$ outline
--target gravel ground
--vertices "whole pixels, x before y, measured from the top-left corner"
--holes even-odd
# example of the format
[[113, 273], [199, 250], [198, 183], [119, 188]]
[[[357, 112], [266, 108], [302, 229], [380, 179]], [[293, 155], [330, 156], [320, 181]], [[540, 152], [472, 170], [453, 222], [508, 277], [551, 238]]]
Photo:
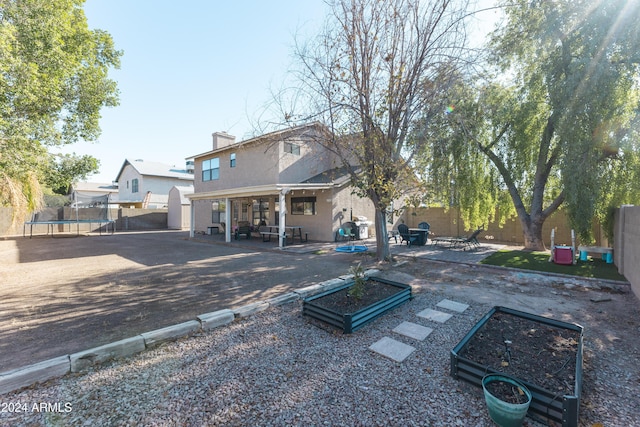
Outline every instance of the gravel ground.
[[[425, 271], [424, 264], [417, 262], [404, 271], [413, 274], [414, 299], [353, 334], [344, 335], [302, 316], [300, 302], [290, 303], [234, 322], [227, 326], [162, 346], [125, 360], [114, 361], [81, 374], [72, 375], [1, 397], [0, 424], [15, 426], [63, 425], [70, 426], [376, 426], [493, 426], [487, 414], [481, 390], [449, 376], [449, 352], [469, 330], [500, 299], [492, 294], [512, 297], [524, 305], [531, 304], [528, 299], [542, 293], [534, 312], [554, 312], [560, 319], [581, 317], [585, 328], [585, 377], [580, 426], [640, 426], [637, 409], [640, 405], [637, 389], [640, 382], [638, 370], [639, 302], [628, 294], [611, 294], [612, 302], [625, 305], [627, 312], [616, 333], [607, 328], [595, 331], [598, 324], [612, 320], [616, 313], [604, 313], [603, 307], [575, 309], [578, 300], [588, 301], [591, 294], [573, 284], [558, 290], [556, 285], [521, 283], [522, 274], [467, 272], [463, 283], [457, 270]], [[416, 351], [400, 364], [367, 350], [369, 346], [386, 335], [415, 347]], [[471, 305], [464, 313], [456, 314], [444, 324], [435, 324], [417, 317], [416, 312], [435, 307], [444, 297]], [[419, 342], [396, 334], [391, 330], [404, 320], [420, 323], [435, 329], [425, 341]], [[566, 306], [566, 314], [559, 313], [547, 300]], [[527, 419], [524, 426], [540, 427], [538, 422]], [[48, 405], [49, 412], [37, 412], [41, 404]]]

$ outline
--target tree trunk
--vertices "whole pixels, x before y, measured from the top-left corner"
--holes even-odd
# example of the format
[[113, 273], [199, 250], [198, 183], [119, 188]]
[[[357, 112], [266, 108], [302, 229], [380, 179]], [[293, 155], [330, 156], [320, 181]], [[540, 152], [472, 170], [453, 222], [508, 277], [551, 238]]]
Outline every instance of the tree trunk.
[[533, 218], [527, 214], [525, 218], [520, 217], [520, 219], [523, 231], [524, 243], [524, 249], [535, 251], [542, 251], [546, 250], [542, 234], [542, 230], [545, 218], [540, 215]]
[[375, 218], [376, 249], [376, 256], [379, 261], [389, 261], [391, 258], [387, 229], [386, 224], [386, 212], [376, 209]]

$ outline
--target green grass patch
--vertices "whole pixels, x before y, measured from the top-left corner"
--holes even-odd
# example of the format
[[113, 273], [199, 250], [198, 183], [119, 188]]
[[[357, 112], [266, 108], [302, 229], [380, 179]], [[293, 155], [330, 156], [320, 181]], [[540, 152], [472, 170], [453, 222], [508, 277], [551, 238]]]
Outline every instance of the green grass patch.
[[549, 262], [549, 252], [535, 252], [512, 250], [500, 250], [480, 262], [483, 264], [499, 266], [543, 272], [564, 274], [584, 277], [622, 281], [626, 281], [626, 278], [618, 273], [617, 268], [614, 264], [608, 264], [604, 261], [600, 259], [589, 257], [587, 261], [580, 261], [579, 259], [575, 265], [562, 265]]

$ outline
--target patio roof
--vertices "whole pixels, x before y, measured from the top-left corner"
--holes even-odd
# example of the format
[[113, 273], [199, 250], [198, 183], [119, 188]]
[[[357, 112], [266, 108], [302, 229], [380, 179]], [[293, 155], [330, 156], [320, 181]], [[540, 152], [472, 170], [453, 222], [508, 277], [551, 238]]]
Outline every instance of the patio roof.
[[252, 196], [256, 196], [277, 195], [284, 191], [285, 193], [291, 190], [308, 190], [312, 191], [317, 190], [332, 189], [339, 185], [333, 183], [294, 183], [290, 184], [277, 184], [235, 188], [206, 192], [196, 193], [185, 195], [190, 200], [204, 200], [226, 198], [238, 198]]

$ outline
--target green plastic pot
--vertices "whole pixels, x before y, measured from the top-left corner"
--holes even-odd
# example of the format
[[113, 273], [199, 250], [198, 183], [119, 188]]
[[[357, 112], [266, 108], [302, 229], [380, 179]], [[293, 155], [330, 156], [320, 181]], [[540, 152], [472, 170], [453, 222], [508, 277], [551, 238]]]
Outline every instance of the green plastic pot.
[[[521, 427], [532, 399], [532, 395], [525, 385], [517, 380], [502, 374], [488, 374], [483, 378], [482, 383], [485, 399], [490, 416], [493, 421], [501, 427]], [[523, 390], [527, 398], [527, 402], [520, 404], [515, 404], [504, 401], [493, 395], [487, 390], [486, 385], [495, 381], [500, 381], [508, 383], [518, 387]]]

